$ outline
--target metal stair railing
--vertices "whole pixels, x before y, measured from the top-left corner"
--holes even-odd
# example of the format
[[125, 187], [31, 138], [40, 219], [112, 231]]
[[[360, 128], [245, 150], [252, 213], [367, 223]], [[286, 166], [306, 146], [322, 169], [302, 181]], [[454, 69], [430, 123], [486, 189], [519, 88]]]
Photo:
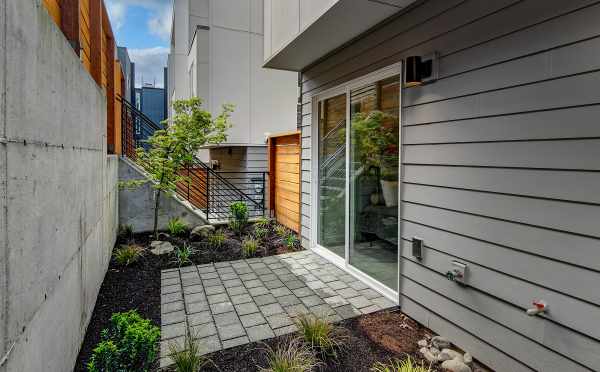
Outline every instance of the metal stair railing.
[[[176, 193], [196, 208], [202, 210], [209, 221], [229, 219], [229, 206], [234, 202], [243, 201], [248, 205], [249, 217], [264, 216], [266, 208], [265, 195], [265, 188], [267, 180], [268, 172], [218, 172], [194, 156], [193, 160], [179, 174], [187, 179], [176, 184]], [[136, 161], [136, 149], [140, 147], [148, 149], [147, 138], [153, 135], [155, 131], [163, 128], [154, 122], [125, 99], [119, 96], [119, 100], [122, 104], [122, 155]]]

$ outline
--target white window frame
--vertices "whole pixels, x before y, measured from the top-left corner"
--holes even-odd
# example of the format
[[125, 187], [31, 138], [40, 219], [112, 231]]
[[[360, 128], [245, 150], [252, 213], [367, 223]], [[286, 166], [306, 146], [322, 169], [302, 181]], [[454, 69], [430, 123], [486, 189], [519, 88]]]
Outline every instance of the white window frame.
[[[392, 301], [399, 305], [399, 296], [401, 285], [401, 260], [402, 240], [401, 229], [402, 181], [403, 177], [402, 158], [403, 153], [402, 122], [403, 69], [401, 62], [394, 64], [319, 93], [311, 97], [312, 114], [311, 122], [311, 228], [310, 249], [342, 269], [363, 281]], [[351, 126], [350, 114], [351, 110], [350, 105], [351, 91], [396, 75], [400, 78], [399, 109], [399, 150], [398, 219], [398, 280], [397, 285], [398, 291], [393, 290], [382, 283], [364, 273], [350, 264], [350, 213], [349, 208], [350, 204], [350, 145]], [[342, 94], [346, 94], [346, 161], [345, 228], [345, 258], [340, 257], [326, 248], [318, 244], [318, 239], [319, 163], [319, 141], [319, 102]]]

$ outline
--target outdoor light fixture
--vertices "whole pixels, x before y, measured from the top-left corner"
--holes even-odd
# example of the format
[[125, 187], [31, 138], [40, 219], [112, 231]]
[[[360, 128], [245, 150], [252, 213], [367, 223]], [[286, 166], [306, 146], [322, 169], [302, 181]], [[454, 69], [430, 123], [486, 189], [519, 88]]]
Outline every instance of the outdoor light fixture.
[[430, 83], [436, 80], [438, 76], [438, 62], [437, 53], [432, 54], [424, 57], [418, 56], [410, 56], [405, 59], [405, 87], [412, 87], [419, 86], [426, 83]]

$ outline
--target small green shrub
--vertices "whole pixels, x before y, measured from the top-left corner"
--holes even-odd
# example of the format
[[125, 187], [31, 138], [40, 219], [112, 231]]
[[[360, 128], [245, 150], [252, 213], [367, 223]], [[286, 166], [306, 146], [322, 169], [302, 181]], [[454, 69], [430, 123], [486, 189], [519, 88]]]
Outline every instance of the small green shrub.
[[188, 226], [184, 221], [177, 217], [173, 218], [168, 221], [168, 229], [171, 235], [175, 236], [179, 236], [183, 235], [187, 232], [188, 228]]
[[300, 314], [296, 320], [296, 325], [299, 330], [300, 335], [309, 346], [324, 356], [336, 358], [339, 352], [343, 347], [346, 337], [342, 335], [339, 329], [329, 322], [327, 320], [325, 316], [318, 316], [310, 314]]
[[248, 222], [248, 208], [245, 202], [239, 201], [231, 204], [230, 207], [230, 228], [234, 231], [241, 236], [242, 233]]
[[270, 347], [267, 348], [268, 367], [259, 369], [262, 372], [305, 372], [312, 371], [318, 364], [314, 355], [310, 349], [296, 338], [292, 338], [287, 342], [281, 343], [274, 349]]
[[269, 232], [268, 228], [263, 227], [259, 226], [255, 226], [254, 229], [254, 235], [257, 239], [262, 240], [266, 238]]
[[274, 229], [276, 234], [281, 238], [285, 238], [288, 234], [288, 228], [280, 224], [277, 224]]
[[118, 265], [123, 266], [128, 266], [133, 263], [137, 262], [142, 255], [143, 251], [143, 248], [137, 245], [133, 244], [127, 245], [122, 245], [115, 251], [114, 256], [116, 261]]
[[193, 263], [191, 259], [191, 258], [195, 252], [193, 248], [189, 245], [184, 243], [183, 247], [177, 247], [175, 250], [175, 259], [179, 266], [182, 266], [186, 264], [191, 264]]
[[117, 347], [113, 341], [107, 340], [109, 341], [101, 341], [96, 347], [93, 351], [93, 355], [91, 359], [87, 365], [87, 371], [92, 372], [117, 371], [119, 367], [119, 352]]
[[244, 257], [251, 257], [255, 255], [258, 249], [259, 245], [259, 241], [256, 239], [252, 237], [246, 237], [242, 242], [241, 246]]
[[284, 242], [287, 248], [291, 250], [296, 250], [299, 244], [299, 241], [296, 235], [292, 232], [291, 232], [285, 237]]
[[113, 314], [108, 327], [102, 331], [101, 336], [102, 341], [96, 348], [88, 365], [88, 372], [124, 371], [122, 372], [147, 371], [157, 356], [158, 350], [158, 342], [160, 338], [160, 330], [148, 320], [141, 317], [135, 310]]
[[271, 220], [265, 217], [261, 217], [257, 219], [255, 223], [255, 227], [267, 228], [270, 226], [271, 222]]
[[221, 248], [224, 243], [226, 239], [225, 235], [221, 230], [217, 230], [212, 234], [208, 237], [208, 242], [211, 248], [216, 249]]
[[212, 362], [211, 360], [205, 357], [200, 354], [201, 350], [200, 346], [198, 342], [198, 338], [188, 333], [185, 338], [183, 347], [175, 342], [169, 344], [169, 352], [168, 356], [174, 364], [176, 372], [199, 372], [203, 367]]
[[431, 367], [426, 368], [423, 364], [419, 365], [413, 363], [413, 362], [409, 355], [406, 360], [401, 361], [397, 360], [390, 360], [388, 364], [386, 364], [379, 362], [375, 363], [371, 369], [372, 372], [431, 372]]
[[120, 224], [118, 228], [118, 237], [121, 239], [125, 240], [129, 240], [133, 239], [133, 234], [134, 226], [130, 224]]

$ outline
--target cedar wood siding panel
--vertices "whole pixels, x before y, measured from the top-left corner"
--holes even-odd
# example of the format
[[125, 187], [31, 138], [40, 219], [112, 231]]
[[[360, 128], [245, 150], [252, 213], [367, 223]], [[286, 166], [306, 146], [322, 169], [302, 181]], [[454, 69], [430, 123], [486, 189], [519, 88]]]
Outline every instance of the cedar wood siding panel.
[[[421, 55], [436, 51], [440, 53], [440, 79], [433, 84], [403, 90], [403, 170], [401, 295], [400, 303], [404, 311], [437, 332], [448, 336], [488, 365], [500, 371], [513, 370], [573, 371], [600, 370], [600, 259], [600, 128], [600, 53], [600, 2], [588, 0], [461, 1], [427, 0], [399, 14], [302, 72], [302, 113], [297, 124], [302, 133], [302, 160], [301, 233], [304, 246], [311, 245], [311, 181], [316, 180], [311, 167], [311, 98], [322, 91], [397, 62], [410, 55]], [[468, 263], [469, 287], [461, 288], [443, 278], [455, 258]], [[548, 314], [531, 318], [524, 313], [534, 299], [544, 298], [551, 306]], [[414, 235], [423, 238], [427, 248], [422, 261], [413, 259], [409, 244]]]

